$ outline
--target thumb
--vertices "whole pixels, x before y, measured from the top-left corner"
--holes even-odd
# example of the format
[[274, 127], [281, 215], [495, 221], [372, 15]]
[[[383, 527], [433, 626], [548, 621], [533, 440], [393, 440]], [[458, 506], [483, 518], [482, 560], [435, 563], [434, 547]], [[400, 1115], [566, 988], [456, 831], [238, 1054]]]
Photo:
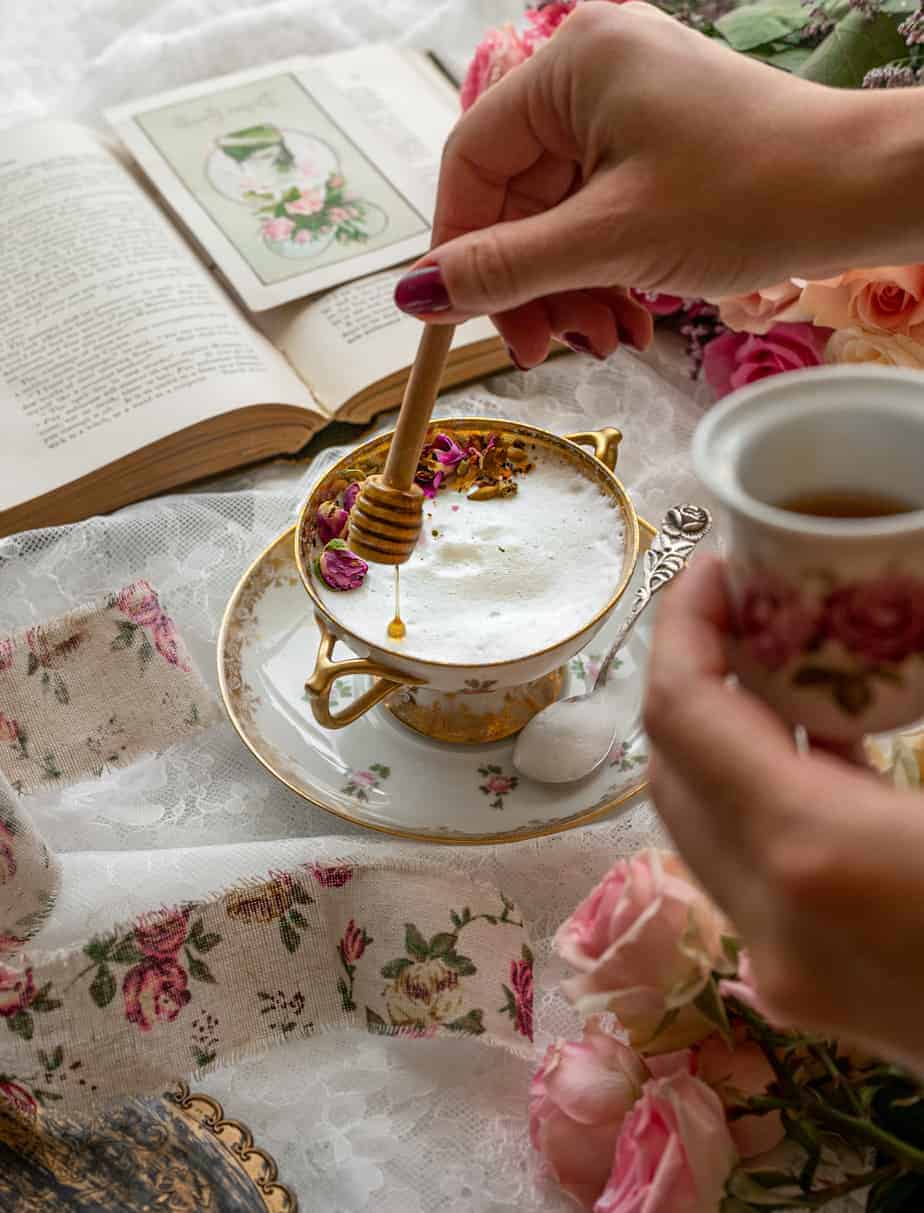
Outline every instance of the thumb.
[[445, 323], [457, 323], [474, 315], [490, 315], [507, 311], [535, 299], [561, 291], [611, 285], [620, 281], [619, 269], [606, 247], [613, 239], [606, 204], [607, 188], [599, 177], [583, 189], [547, 211], [522, 219], [502, 222], [466, 234], [432, 249], [419, 264], [398, 282], [394, 300], [400, 309], [415, 316], [434, 317]]

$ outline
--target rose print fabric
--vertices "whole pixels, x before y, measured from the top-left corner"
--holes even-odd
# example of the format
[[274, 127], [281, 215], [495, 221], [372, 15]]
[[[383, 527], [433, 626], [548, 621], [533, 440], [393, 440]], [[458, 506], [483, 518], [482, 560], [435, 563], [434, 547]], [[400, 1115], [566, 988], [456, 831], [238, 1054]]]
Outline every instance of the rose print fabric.
[[21, 951], [0, 957], [0, 1097], [28, 1116], [40, 1106], [80, 1116], [113, 1098], [162, 1090], [173, 1081], [327, 1029], [353, 1027], [374, 1033], [415, 1037], [467, 1036], [522, 1052], [530, 1049], [533, 1019], [533, 959], [521, 915], [512, 901], [496, 888], [395, 861], [354, 863], [347, 857], [333, 865], [304, 864], [201, 901], [160, 909], [74, 947], [53, 952]]
[[[18, 950], [38, 931], [53, 907], [60, 885], [60, 865], [34, 827], [28, 814], [23, 811], [15, 795], [0, 775], [0, 965], [6, 953]], [[4, 1014], [0, 1005], [0, 1018]]]
[[216, 702], [200, 678], [154, 588], [143, 579], [64, 616], [0, 640], [0, 771], [20, 795], [94, 776], [129, 763], [142, 754], [161, 750], [210, 724], [217, 716]]

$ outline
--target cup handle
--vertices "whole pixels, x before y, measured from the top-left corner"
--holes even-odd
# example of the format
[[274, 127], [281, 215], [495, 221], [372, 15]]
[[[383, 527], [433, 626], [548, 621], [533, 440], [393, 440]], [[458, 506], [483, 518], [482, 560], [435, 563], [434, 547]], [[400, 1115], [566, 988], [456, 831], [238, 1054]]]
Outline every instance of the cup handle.
[[[425, 680], [413, 678], [372, 660], [358, 658], [336, 661], [331, 656], [338, 639], [320, 616], [315, 615], [321, 636], [314, 670], [305, 684], [314, 717], [321, 726], [330, 729], [340, 729], [353, 722], [400, 687], [425, 685]], [[330, 705], [330, 693], [335, 681], [346, 674], [369, 674], [376, 678], [374, 684], [357, 699], [339, 713], [332, 712]]]
[[619, 429], [612, 427], [605, 427], [598, 430], [581, 432], [565, 435], [565, 439], [579, 445], [594, 447], [594, 456], [611, 471], [615, 469], [618, 457], [618, 449], [623, 437], [622, 433]]

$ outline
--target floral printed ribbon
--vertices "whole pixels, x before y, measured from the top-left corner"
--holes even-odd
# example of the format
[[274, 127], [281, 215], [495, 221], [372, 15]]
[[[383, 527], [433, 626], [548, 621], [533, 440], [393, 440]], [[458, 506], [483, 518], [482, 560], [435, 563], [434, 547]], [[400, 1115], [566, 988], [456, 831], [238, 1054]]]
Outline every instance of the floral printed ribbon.
[[347, 858], [333, 866], [302, 865], [197, 902], [160, 910], [68, 949], [6, 956], [0, 969], [0, 1095], [22, 1112], [34, 1115], [41, 1104], [68, 1114], [84, 1114], [110, 1099], [159, 1089], [192, 1071], [206, 1071], [280, 1043], [336, 1028], [357, 1027], [375, 1033], [421, 1037], [465, 1035], [526, 1052], [532, 1039], [533, 961], [521, 916], [511, 900], [493, 888], [397, 861], [353, 863]]
[[102, 774], [110, 768], [126, 765], [142, 754], [164, 749], [217, 719], [217, 705], [196, 671], [170, 617], [163, 610], [157, 592], [143, 579], [54, 620], [0, 640], [0, 771], [20, 795]]

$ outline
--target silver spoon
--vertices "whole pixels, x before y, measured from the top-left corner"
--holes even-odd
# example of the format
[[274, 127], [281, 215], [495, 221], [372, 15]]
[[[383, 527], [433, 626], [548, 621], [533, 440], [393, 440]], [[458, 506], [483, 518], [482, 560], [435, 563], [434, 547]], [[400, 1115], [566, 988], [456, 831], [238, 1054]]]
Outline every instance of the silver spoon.
[[606, 693], [607, 680], [615, 657], [625, 642], [632, 628], [655, 594], [668, 583], [684, 568], [696, 545], [710, 531], [712, 519], [709, 511], [701, 507], [686, 504], [670, 508], [644, 557], [644, 575], [632, 606], [601, 666], [592, 689], [588, 692], [551, 704], [535, 716], [520, 733], [513, 752], [513, 764], [521, 774], [538, 782], [555, 783], [573, 782], [590, 774], [606, 760], [618, 738], [627, 736], [638, 711], [637, 703], [614, 702]]

